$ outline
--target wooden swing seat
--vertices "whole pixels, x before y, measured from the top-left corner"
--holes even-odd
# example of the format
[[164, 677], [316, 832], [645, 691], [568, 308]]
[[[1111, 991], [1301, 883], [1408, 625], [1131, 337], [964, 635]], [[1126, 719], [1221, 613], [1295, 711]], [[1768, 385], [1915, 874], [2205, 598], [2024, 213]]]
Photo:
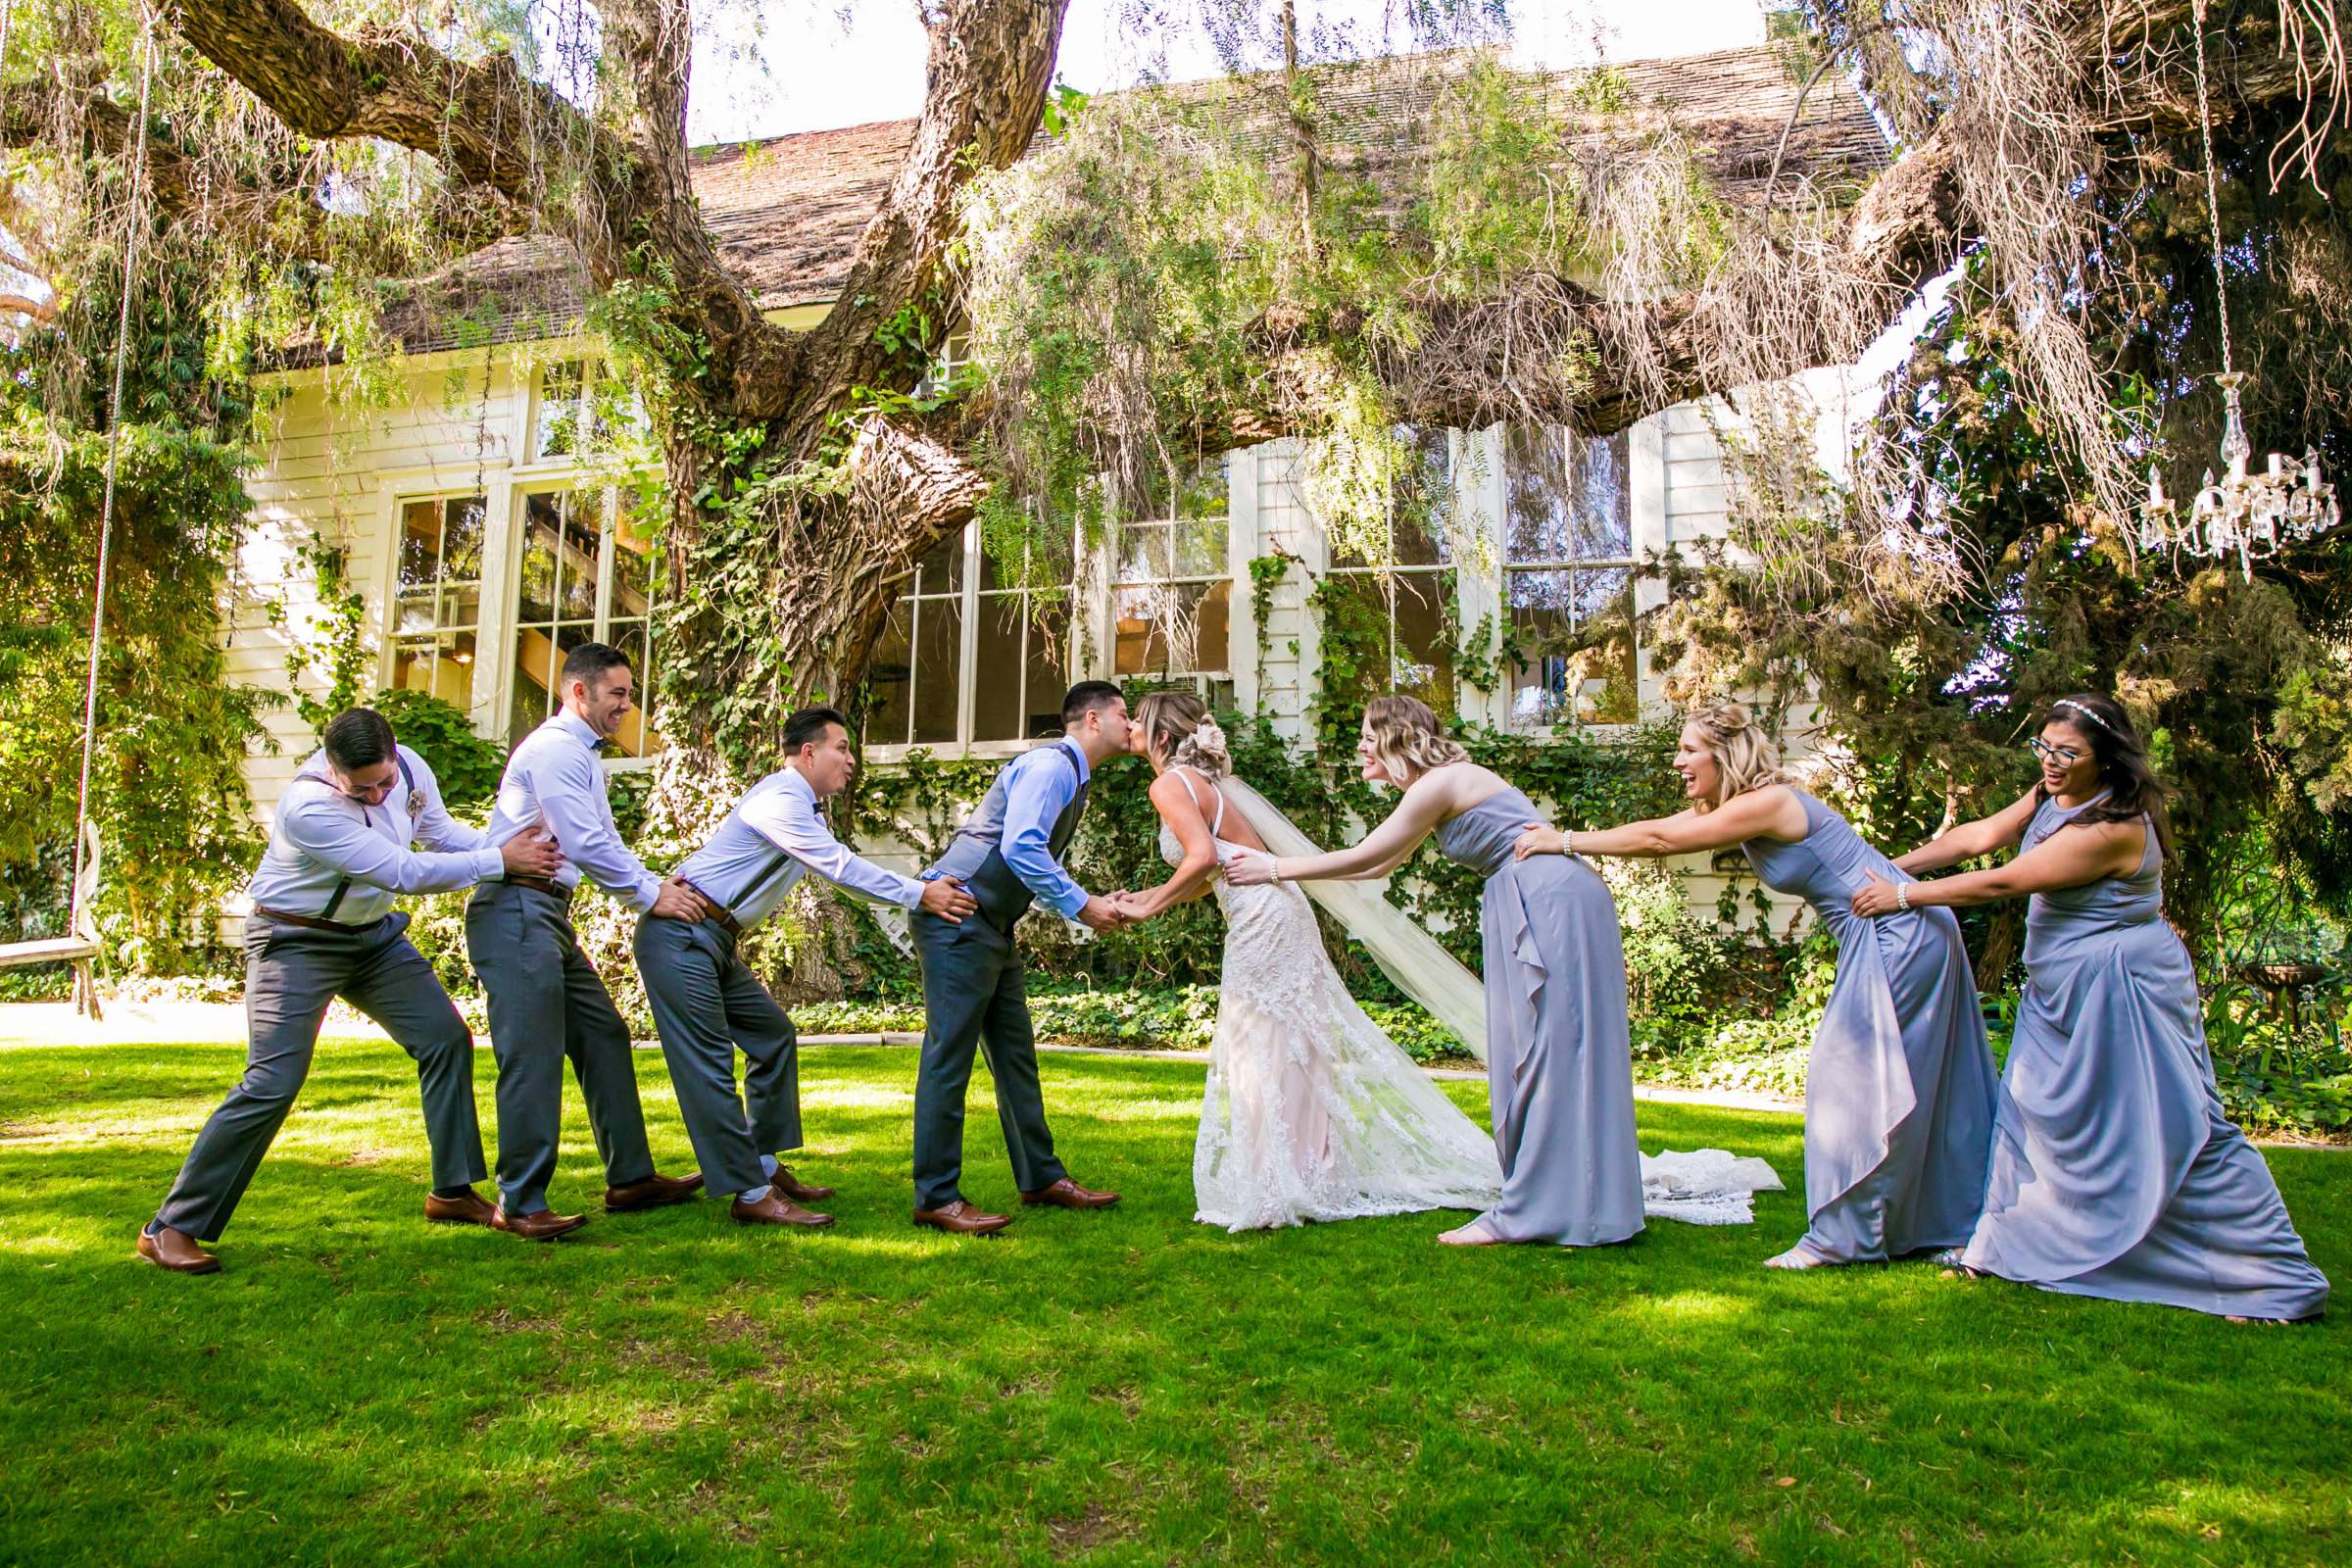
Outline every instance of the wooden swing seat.
[[102, 951], [89, 909], [98, 879], [99, 839], [95, 823], [85, 823], [83, 833], [85, 851], [83, 867], [74, 889], [75, 931], [70, 936], [0, 945], [0, 968], [54, 962], [72, 963], [75, 974], [74, 988], [76, 1010], [96, 1020], [102, 1016], [95, 989], [92, 962]]

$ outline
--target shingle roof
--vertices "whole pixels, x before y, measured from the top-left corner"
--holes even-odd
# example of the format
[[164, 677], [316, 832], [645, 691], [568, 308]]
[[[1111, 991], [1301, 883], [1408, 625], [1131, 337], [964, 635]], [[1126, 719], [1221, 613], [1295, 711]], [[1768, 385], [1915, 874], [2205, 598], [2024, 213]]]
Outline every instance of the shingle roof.
[[[1577, 134], [1622, 135], [1627, 120], [1669, 119], [1700, 149], [1700, 163], [1732, 200], [1756, 201], [1786, 129], [1783, 180], [1862, 181], [1888, 162], [1889, 146], [1867, 107], [1841, 75], [1825, 75], [1797, 109], [1798, 78], [1782, 47], [1765, 45], [1614, 66], [1628, 108], [1608, 115], [1580, 113], [1591, 73], [1562, 73], [1546, 82], [1546, 95]], [[767, 309], [829, 302], [846, 280], [850, 259], [909, 143], [915, 122], [901, 120], [700, 149], [691, 154], [691, 183], [718, 252]], [[392, 288], [382, 319], [387, 331], [413, 354], [563, 336], [576, 329], [592, 283], [566, 241], [535, 236], [505, 239], [423, 279]], [[1425, 56], [1318, 68], [1317, 126], [1336, 167], [1356, 169], [1374, 179], [1420, 152], [1446, 58]], [[1274, 146], [1283, 130], [1265, 78], [1239, 78], [1177, 88], [1188, 97], [1237, 106], [1245, 130]]]

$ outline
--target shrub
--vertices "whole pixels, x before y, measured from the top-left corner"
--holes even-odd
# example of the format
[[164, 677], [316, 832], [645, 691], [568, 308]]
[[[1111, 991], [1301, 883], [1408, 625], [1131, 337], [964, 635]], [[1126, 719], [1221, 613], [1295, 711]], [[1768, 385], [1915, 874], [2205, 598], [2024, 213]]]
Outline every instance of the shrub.
[[402, 689], [389, 689], [377, 692], [368, 705], [391, 722], [398, 740], [419, 754], [433, 771], [446, 804], [455, 808], [485, 804], [494, 796], [506, 760], [506, 750], [472, 732], [470, 717], [454, 706], [429, 694]]

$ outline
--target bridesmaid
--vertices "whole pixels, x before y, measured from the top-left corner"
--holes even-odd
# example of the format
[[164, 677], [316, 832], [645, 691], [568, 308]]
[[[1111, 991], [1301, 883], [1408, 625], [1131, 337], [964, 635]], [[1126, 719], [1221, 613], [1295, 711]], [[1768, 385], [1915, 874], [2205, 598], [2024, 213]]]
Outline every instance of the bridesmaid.
[[1682, 730], [1674, 762], [1693, 807], [1676, 815], [1593, 832], [1531, 823], [1514, 847], [1517, 857], [1566, 853], [1651, 858], [1740, 848], [1767, 887], [1804, 897], [1839, 944], [1838, 971], [1808, 1061], [1804, 1170], [1810, 1222], [1805, 1235], [1765, 1266], [1788, 1269], [1884, 1260], [1965, 1242], [1981, 1211], [1992, 1132], [1996, 1082], [1970, 965], [1955, 916], [1942, 909], [1874, 923], [1856, 919], [1848, 903], [1865, 879], [1902, 875], [1841, 817], [1781, 775], [1777, 749], [1739, 704], [1717, 701], [1695, 707]]
[[1397, 808], [1356, 847], [1320, 856], [1278, 858], [1238, 850], [1226, 865], [1229, 881], [1249, 885], [1278, 880], [1368, 880], [1389, 874], [1434, 832], [1443, 854], [1487, 875], [1482, 913], [1492, 1124], [1503, 1176], [1502, 1196], [1494, 1208], [1439, 1240], [1455, 1246], [1527, 1241], [1590, 1247], [1628, 1240], [1643, 1229], [1643, 1197], [1636, 1131], [1623, 955], [1614, 902], [1592, 867], [1574, 858], [1514, 861], [1511, 844], [1536, 811], [1526, 796], [1469, 759], [1420, 701], [1391, 696], [1367, 705], [1357, 752], [1363, 779], [1404, 791]]
[[2196, 979], [2185, 948], [2162, 916], [2160, 872], [2173, 848], [2160, 786], [2124, 710], [2108, 697], [2082, 694], [2056, 702], [2032, 745], [2041, 764], [2040, 784], [1999, 814], [1956, 828], [1893, 863], [1907, 872], [1936, 869], [2022, 842], [2023, 852], [2005, 866], [1919, 883], [1875, 880], [1854, 897], [1855, 913], [1881, 917], [1922, 905], [1964, 906], [2030, 894], [2024, 996], [2002, 1085], [1985, 1209], [1957, 1264], [2055, 1292], [2181, 1306], [2241, 1320], [2295, 1321], [2322, 1313], [2329, 1284], [2311, 1263], [2263, 1158], [2224, 1113], [2202, 1029]]

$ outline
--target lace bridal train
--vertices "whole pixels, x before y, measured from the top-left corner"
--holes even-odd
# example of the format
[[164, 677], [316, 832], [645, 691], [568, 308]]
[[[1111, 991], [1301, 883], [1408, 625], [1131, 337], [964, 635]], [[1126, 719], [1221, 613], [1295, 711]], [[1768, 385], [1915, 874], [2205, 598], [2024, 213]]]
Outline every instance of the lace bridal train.
[[[1332, 967], [1307, 897], [1296, 883], [1238, 888], [1219, 876], [1214, 893], [1227, 923], [1220, 1004], [1194, 1163], [1198, 1219], [1233, 1231], [1444, 1208], [1484, 1210], [1497, 1200], [1502, 1180], [1493, 1141], [1358, 1007]], [[1477, 980], [1369, 887], [1334, 882], [1312, 886], [1397, 983], [1484, 1054], [1483, 992]], [[1644, 1209], [1653, 1216], [1702, 1224], [1749, 1223], [1752, 1192], [1782, 1190], [1766, 1162], [1704, 1150], [1642, 1157]], [[1187, 768], [1184, 782], [1205, 808], [1221, 864], [1236, 848], [1218, 834], [1227, 796], [1276, 854], [1313, 854], [1311, 843], [1249, 786], [1226, 774], [1212, 804], [1202, 798]], [[1182, 851], [1163, 825], [1159, 847], [1173, 865]]]

